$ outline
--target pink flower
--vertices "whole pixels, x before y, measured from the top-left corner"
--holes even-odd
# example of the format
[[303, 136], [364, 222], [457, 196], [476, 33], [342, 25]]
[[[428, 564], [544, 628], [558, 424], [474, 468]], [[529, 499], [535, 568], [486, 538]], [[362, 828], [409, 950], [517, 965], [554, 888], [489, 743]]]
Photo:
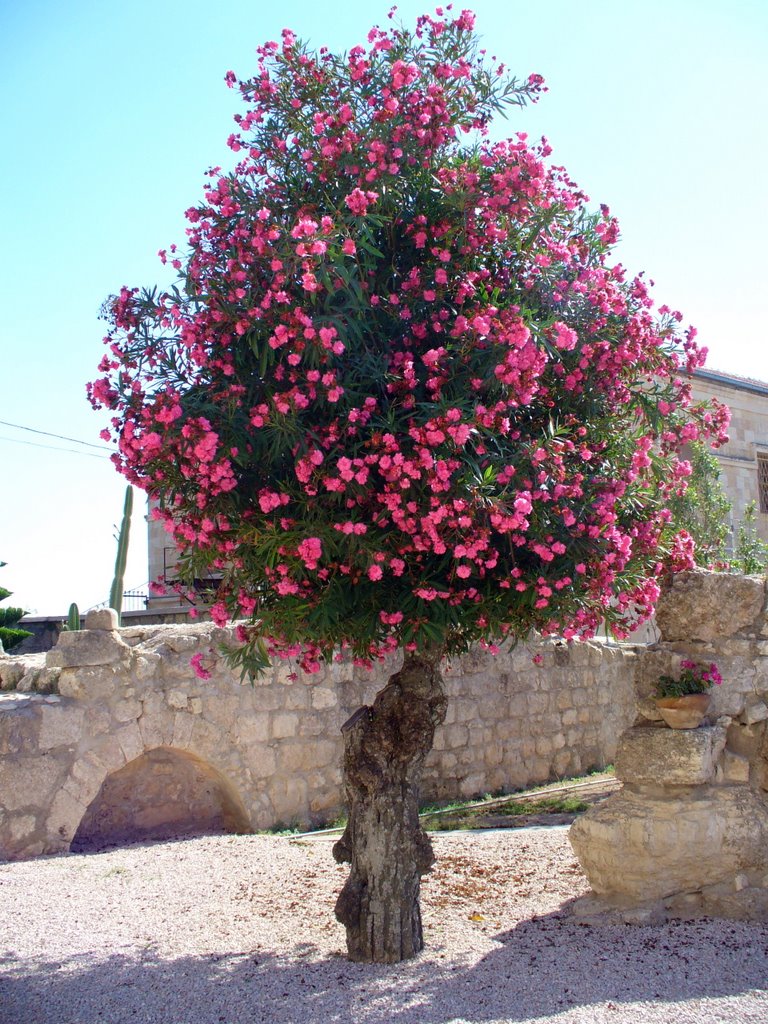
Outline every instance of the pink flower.
[[316, 537], [311, 537], [302, 541], [298, 546], [297, 551], [308, 570], [313, 570], [317, 568], [317, 564], [322, 554], [322, 544], [320, 539]]
[[196, 653], [190, 660], [190, 664], [193, 668], [197, 677], [201, 679], [206, 680], [211, 678], [211, 672], [206, 669], [203, 665], [203, 653]]
[[563, 323], [558, 321], [553, 326], [553, 330], [555, 334], [555, 344], [558, 349], [565, 351], [573, 350], [576, 346], [578, 340], [578, 336], [576, 332]]
[[226, 626], [229, 620], [229, 616], [225, 605], [221, 602], [217, 602], [211, 606], [210, 613], [212, 621], [218, 626], [222, 627]]
[[369, 206], [378, 199], [378, 193], [371, 191], [364, 192], [359, 188], [355, 188], [349, 195], [345, 197], [345, 203], [350, 210], [357, 216], [364, 216], [367, 211]]

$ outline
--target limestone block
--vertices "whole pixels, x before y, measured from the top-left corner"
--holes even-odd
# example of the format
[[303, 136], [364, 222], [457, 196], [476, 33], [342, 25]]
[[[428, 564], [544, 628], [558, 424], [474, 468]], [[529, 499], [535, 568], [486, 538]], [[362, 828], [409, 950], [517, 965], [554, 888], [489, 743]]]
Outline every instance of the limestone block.
[[499, 740], [494, 740], [485, 745], [482, 752], [483, 763], [488, 766], [496, 766], [501, 764], [504, 759], [504, 752], [503, 745]]
[[731, 718], [741, 717], [749, 701], [754, 701], [755, 675], [753, 663], [741, 659], [727, 660], [714, 655], [711, 660], [716, 660], [724, 678], [724, 685], [713, 687], [710, 693], [711, 697], [710, 718], [728, 714]]
[[309, 708], [311, 703], [309, 690], [306, 686], [297, 685], [287, 688], [284, 692], [284, 701], [283, 706], [285, 710], [298, 711], [303, 712]]
[[286, 810], [287, 814], [294, 814], [298, 812], [304, 812], [308, 805], [308, 788], [306, 783], [303, 779], [297, 778], [292, 778], [285, 781], [285, 795], [287, 806]]
[[131, 654], [131, 648], [123, 642], [118, 633], [99, 630], [84, 630], [86, 631], [63, 632], [60, 636], [56, 647], [47, 653], [46, 662], [48, 667], [68, 668], [86, 666], [106, 665], [128, 659]]
[[727, 745], [730, 750], [752, 762], [758, 759], [761, 755], [766, 734], [766, 722], [758, 722], [752, 725], [743, 725], [734, 721], [727, 729]]
[[111, 608], [103, 608], [99, 609], [92, 609], [85, 615], [85, 630], [98, 630], [113, 631], [118, 629], [119, 625], [119, 617], [117, 611]]
[[462, 797], [469, 798], [480, 795], [483, 791], [485, 787], [485, 775], [481, 772], [475, 772], [464, 777], [461, 781], [459, 787], [459, 792]]
[[760, 699], [748, 700], [743, 716], [744, 721], [748, 725], [752, 725], [758, 722], [768, 719], [768, 706]]
[[4, 695], [0, 701], [0, 755], [8, 757], [28, 753], [35, 756], [38, 749], [38, 732], [40, 719], [38, 711], [39, 701], [25, 695], [14, 694]]
[[85, 756], [86, 759], [90, 759], [94, 762], [98, 762], [103, 768], [106, 775], [122, 768], [125, 763], [125, 758], [119, 743], [115, 743], [112, 737], [110, 736], [101, 739]]
[[757, 636], [764, 624], [765, 578], [723, 573], [711, 573], [699, 570], [674, 574], [671, 585], [663, 590], [656, 608], [656, 621], [664, 641], [683, 640], [709, 641], [725, 639], [738, 635]]
[[764, 871], [768, 863], [768, 800], [744, 786], [707, 787], [692, 800], [689, 794], [678, 797], [666, 793], [655, 798], [625, 790], [591, 809], [570, 826], [569, 839], [594, 891], [620, 905], [655, 900], [717, 884], [744, 871]]
[[550, 737], [561, 730], [562, 722], [561, 716], [557, 713], [544, 715], [539, 724], [541, 730], [546, 736]]
[[461, 674], [466, 675], [477, 673], [489, 673], [493, 674], [497, 667], [496, 657], [486, 648], [476, 646], [458, 659], [461, 667]]
[[228, 731], [234, 729], [240, 714], [240, 703], [239, 696], [218, 692], [203, 697], [203, 714], [206, 719], [217, 724], [223, 729]]
[[62, 789], [57, 794], [54, 800], [50, 811], [46, 819], [46, 827], [50, 843], [54, 846], [60, 843], [64, 847], [68, 847], [82, 819], [87, 807], [68, 792]]
[[114, 732], [115, 740], [121, 751], [126, 761], [132, 761], [144, 753], [144, 743], [141, 736], [141, 732], [136, 722], [131, 722]]
[[464, 725], [454, 725], [444, 728], [444, 733], [447, 747], [454, 750], [466, 746], [469, 738], [469, 729]]
[[[222, 757], [231, 751], [231, 745], [219, 727], [215, 724], [205, 720], [203, 716], [195, 716], [192, 735], [190, 742], [189, 750], [213, 764], [218, 764]], [[172, 727], [170, 734], [172, 738]]]
[[64, 779], [70, 759], [39, 753], [33, 757], [24, 757], [20, 756], [6, 759], [0, 763], [0, 792], [4, 809], [8, 811], [46, 807]]
[[132, 675], [137, 681], [144, 682], [155, 679], [162, 672], [162, 659], [159, 654], [152, 652], [143, 652], [134, 659]]
[[314, 815], [321, 814], [325, 816], [326, 820], [333, 819], [340, 810], [340, 800], [338, 791], [335, 789], [330, 790], [321, 790], [315, 793], [310, 800], [309, 809]]
[[11, 842], [14, 847], [24, 844], [27, 839], [36, 831], [37, 825], [37, 819], [34, 815], [26, 814], [11, 816], [8, 822], [8, 832]]
[[458, 763], [458, 759], [454, 753], [446, 752], [439, 757], [439, 765], [441, 766], [441, 770], [437, 775], [443, 775], [452, 772], [456, 767]]
[[94, 752], [89, 752], [85, 757], [75, 760], [68, 776], [63, 783], [62, 789], [67, 791], [71, 796], [87, 806], [98, 793], [105, 779], [111, 773], [109, 768]]
[[79, 672], [73, 669], [65, 669], [60, 672], [59, 683], [59, 693], [63, 696], [70, 697], [76, 699], [83, 699], [86, 694]]
[[183, 691], [176, 689], [172, 689], [166, 692], [166, 702], [173, 710], [185, 710], [188, 705], [188, 697]]
[[548, 758], [554, 753], [554, 749], [551, 737], [542, 733], [535, 738], [535, 750], [537, 755], [541, 758]]
[[182, 711], [178, 711], [174, 717], [174, 725], [172, 741], [172, 745], [179, 748], [186, 749], [190, 743], [194, 726], [194, 717], [189, 713]]
[[572, 760], [572, 755], [570, 751], [566, 749], [561, 749], [556, 754], [552, 763], [552, 773], [561, 776], [576, 773], [575, 769], [571, 770]]
[[116, 700], [112, 706], [112, 712], [115, 720], [121, 723], [136, 720], [142, 714], [143, 706], [139, 700], [133, 699]]
[[747, 639], [732, 638], [723, 640], [717, 642], [717, 652], [720, 658], [729, 657], [739, 658], [750, 660], [753, 654], [753, 641]]
[[60, 671], [56, 668], [34, 667], [28, 670], [17, 683], [16, 688], [18, 692], [57, 693]]
[[198, 715], [202, 714], [203, 706], [202, 699], [198, 697], [193, 697], [189, 699], [189, 710], [191, 714]]
[[24, 663], [15, 661], [10, 658], [6, 658], [0, 657], [0, 690], [14, 690], [19, 682], [25, 674], [25, 667]]
[[276, 711], [284, 706], [284, 691], [274, 686], [262, 686], [256, 688], [253, 693], [253, 706], [257, 711], [262, 712]]
[[281, 770], [289, 774], [298, 773], [305, 773], [320, 765], [317, 759], [317, 749], [320, 745], [320, 741], [305, 742], [307, 741], [296, 742], [284, 741], [277, 749], [278, 760]]
[[750, 764], [749, 760], [727, 749], [723, 753], [717, 774], [717, 781], [726, 784], [748, 784], [750, 776]]
[[149, 691], [142, 699], [142, 713], [149, 717], [168, 711], [161, 692], [153, 691]]
[[147, 713], [146, 709], [138, 720], [138, 724], [144, 749], [149, 750], [159, 746], [169, 745], [172, 740], [174, 725], [174, 713], [167, 709], [159, 710], [153, 713]]
[[531, 716], [545, 714], [549, 709], [550, 697], [545, 693], [530, 693], [527, 698], [528, 714]]
[[240, 717], [237, 724], [237, 737], [239, 742], [248, 744], [259, 743], [264, 743], [268, 741], [270, 737], [270, 725], [268, 716], [264, 715], [251, 715]]
[[130, 646], [137, 646], [145, 640], [147, 633], [147, 627], [125, 627], [121, 627], [120, 634], [123, 640]]
[[[205, 642], [205, 637], [200, 635], [199, 630], [181, 630], [169, 632], [164, 635], [164, 645], [168, 651], [175, 653], [180, 653], [184, 654], [193, 652], [201, 645], [201, 641]], [[200, 624], [204, 627], [205, 624]]]
[[[60, 674], [58, 688], [60, 695], [77, 699], [108, 702], [114, 699], [117, 690], [121, 683], [120, 677], [115, 670], [117, 665], [109, 666], [91, 666], [63, 668]], [[98, 635], [85, 633], [77, 635]]]
[[274, 776], [277, 766], [277, 761], [275, 751], [271, 748], [263, 746], [255, 746], [245, 752], [247, 764], [253, 777], [258, 780], [270, 779]]
[[508, 700], [493, 693], [489, 682], [489, 689], [487, 693], [478, 695], [477, 706], [477, 717], [488, 726], [493, 724], [505, 715], [508, 705]]
[[615, 761], [616, 777], [628, 785], [651, 785], [682, 786], [701, 785], [713, 780], [717, 763], [726, 741], [726, 731], [723, 727], [714, 726], [683, 730], [649, 727], [640, 727], [626, 731], [620, 738]]
[[48, 703], [39, 705], [40, 727], [38, 742], [41, 751], [47, 751], [60, 746], [72, 746], [78, 743], [83, 733], [85, 714], [84, 709], [74, 706], [70, 703], [60, 702], [54, 705]]
[[338, 706], [338, 697], [334, 689], [327, 687], [316, 686], [311, 688], [311, 697], [312, 707], [317, 710], [322, 710]]
[[280, 739], [294, 737], [297, 733], [299, 718], [296, 714], [287, 712], [273, 714], [271, 722], [271, 734], [274, 739]]

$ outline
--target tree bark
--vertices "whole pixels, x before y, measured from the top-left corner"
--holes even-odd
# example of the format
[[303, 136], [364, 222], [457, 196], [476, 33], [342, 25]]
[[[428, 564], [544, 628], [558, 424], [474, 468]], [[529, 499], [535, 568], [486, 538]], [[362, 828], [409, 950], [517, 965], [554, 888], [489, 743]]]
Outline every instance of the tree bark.
[[371, 707], [361, 707], [342, 727], [345, 745], [343, 764], [345, 793], [349, 815], [346, 830], [332, 850], [336, 861], [351, 863], [351, 872], [336, 902], [335, 915], [346, 927], [348, 954], [352, 961], [396, 963], [416, 955], [424, 946], [419, 901], [420, 878], [435, 862], [432, 846], [418, 819], [418, 794], [424, 760], [432, 747], [435, 729], [445, 718], [446, 704], [439, 667], [440, 653], [431, 652], [406, 653], [402, 669], [392, 676]]

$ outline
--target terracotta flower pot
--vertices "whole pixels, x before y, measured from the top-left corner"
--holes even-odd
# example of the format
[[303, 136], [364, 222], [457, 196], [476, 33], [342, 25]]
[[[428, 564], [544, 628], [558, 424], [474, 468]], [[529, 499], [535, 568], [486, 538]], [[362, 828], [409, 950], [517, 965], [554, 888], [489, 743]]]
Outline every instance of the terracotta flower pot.
[[656, 698], [655, 703], [665, 723], [672, 729], [693, 729], [699, 726], [710, 705], [710, 695], [706, 693], [696, 693], [678, 697]]

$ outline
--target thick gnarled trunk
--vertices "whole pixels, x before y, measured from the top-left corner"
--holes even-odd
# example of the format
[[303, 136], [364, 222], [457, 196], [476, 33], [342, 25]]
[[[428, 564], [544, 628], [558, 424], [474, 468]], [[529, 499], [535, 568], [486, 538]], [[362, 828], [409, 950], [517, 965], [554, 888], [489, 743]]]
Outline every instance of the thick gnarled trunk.
[[432, 746], [435, 729], [445, 718], [446, 704], [439, 667], [439, 653], [406, 653], [402, 669], [392, 676], [371, 707], [361, 707], [342, 728], [345, 743], [344, 784], [349, 816], [346, 830], [332, 850], [336, 861], [351, 863], [351, 871], [336, 904], [336, 916], [346, 927], [349, 958], [355, 961], [393, 963], [412, 957], [424, 947], [419, 901], [420, 879], [435, 861], [431, 843], [418, 819], [418, 789], [424, 761]]

